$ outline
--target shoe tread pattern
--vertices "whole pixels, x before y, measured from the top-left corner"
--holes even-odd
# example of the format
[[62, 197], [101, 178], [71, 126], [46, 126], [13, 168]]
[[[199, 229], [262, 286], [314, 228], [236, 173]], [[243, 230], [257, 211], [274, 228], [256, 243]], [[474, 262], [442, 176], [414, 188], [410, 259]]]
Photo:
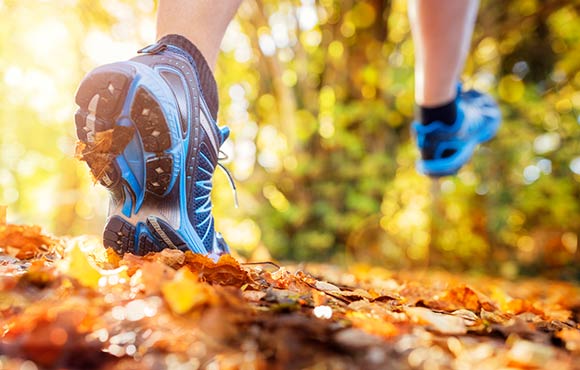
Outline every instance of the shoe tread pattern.
[[151, 193], [158, 196], [163, 196], [168, 190], [172, 177], [173, 159], [171, 155], [165, 153], [171, 146], [171, 139], [168, 126], [162, 110], [158, 102], [148, 91], [140, 87], [137, 91], [131, 107], [131, 118], [136, 126], [142, 141], [144, 150], [151, 153], [155, 153], [155, 157], [147, 159], [146, 164], [146, 189]]
[[109, 150], [100, 150], [103, 143], [97, 140], [98, 134], [115, 128], [114, 121], [120, 113], [130, 85], [133, 79], [134, 72], [129, 69], [125, 70], [117, 69], [108, 70], [101, 68], [92, 72], [82, 81], [75, 98], [77, 104], [79, 108], [75, 115], [75, 121], [77, 136], [83, 145], [83, 149], [81, 153], [82, 159], [86, 161], [94, 176], [104, 187], [111, 188], [118, 185], [120, 178], [120, 170], [113, 160], [120, 151], [120, 146], [124, 146], [130, 139], [131, 131], [126, 129], [126, 135], [113, 135], [125, 141], [119, 144], [112, 143]]
[[[136, 74], [133, 67], [114, 65], [108, 68], [102, 67], [90, 73], [80, 84], [75, 100], [79, 108], [75, 115], [75, 122], [78, 139], [82, 144], [82, 160], [86, 161], [95, 178], [104, 186], [108, 188], [112, 195], [116, 194], [116, 202], [123, 202], [125, 195], [123, 188], [128, 186], [122, 179], [120, 170], [115, 159], [124, 152], [125, 147], [132, 139], [135, 133], [139, 135], [144, 151], [155, 154], [145, 160], [145, 190], [161, 200], [169, 188], [173, 166], [173, 157], [165, 151], [171, 148], [171, 138], [165, 117], [157, 100], [146, 89], [139, 87], [132, 98], [130, 116], [133, 126], [129, 127], [119, 126], [117, 122], [122, 114], [124, 103], [129, 96], [129, 91]], [[156, 252], [168, 247], [162, 240], [155, 236], [154, 231], [148, 226], [149, 233], [141, 232], [137, 235], [136, 226], [119, 215], [111, 215], [103, 231], [103, 242], [106, 247], [111, 248], [119, 254], [130, 253], [145, 255], [150, 252]], [[103, 153], [100, 149], [99, 133], [113, 129], [112, 142]]]
[[123, 254], [128, 252], [132, 253], [134, 251], [135, 241], [135, 227], [131, 224], [118, 216], [113, 216], [108, 221], [105, 227], [103, 235], [103, 242], [105, 247], [112, 249], [119, 254]]

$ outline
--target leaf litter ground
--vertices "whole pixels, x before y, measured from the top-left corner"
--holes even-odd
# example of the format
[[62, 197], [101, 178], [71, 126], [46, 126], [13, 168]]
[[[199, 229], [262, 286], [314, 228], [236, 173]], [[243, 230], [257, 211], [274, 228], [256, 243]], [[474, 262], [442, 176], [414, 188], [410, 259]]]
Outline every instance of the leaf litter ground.
[[512, 282], [495, 278], [476, 278], [433, 271], [396, 272], [378, 268], [356, 266], [346, 270], [327, 265], [278, 266], [272, 263], [240, 263], [230, 256], [222, 257], [218, 262], [187, 252], [172, 250], [140, 257], [129, 254], [121, 257], [103, 248], [97, 238], [57, 238], [43, 234], [38, 227], [0, 224], [0, 369], [392, 369], [494, 369], [523, 368], [580, 369], [580, 287], [569, 283], [538, 279]]

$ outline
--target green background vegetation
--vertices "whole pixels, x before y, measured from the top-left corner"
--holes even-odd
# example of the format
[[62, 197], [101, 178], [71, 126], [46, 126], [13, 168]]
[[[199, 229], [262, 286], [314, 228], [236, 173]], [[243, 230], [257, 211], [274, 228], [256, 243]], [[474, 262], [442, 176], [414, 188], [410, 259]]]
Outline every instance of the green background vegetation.
[[[265, 246], [275, 258], [343, 262], [368, 262], [399, 268], [430, 266], [490, 271], [507, 275], [546, 273], [558, 277], [579, 278], [580, 186], [580, 1], [536, 0], [483, 1], [464, 77], [465, 85], [489, 92], [499, 100], [505, 121], [496, 140], [478, 150], [473, 161], [457, 176], [433, 181], [414, 172], [416, 154], [407, 126], [413, 116], [413, 52], [405, 1], [290, 1], [246, 0], [225, 36], [217, 72], [221, 100], [220, 123], [231, 127], [233, 136], [225, 148], [238, 183], [241, 208], [235, 209], [224, 175], [216, 174], [215, 209], [218, 228], [241, 255], [250, 255]], [[60, 1], [0, 0], [0, 141], [0, 203], [8, 206], [9, 221], [39, 224], [57, 234], [100, 234], [107, 205], [106, 191], [93, 186], [88, 170], [74, 159], [73, 96], [80, 78], [96, 65], [131, 57], [138, 48], [154, 41], [154, 2], [133, 0], [66, 0]]]

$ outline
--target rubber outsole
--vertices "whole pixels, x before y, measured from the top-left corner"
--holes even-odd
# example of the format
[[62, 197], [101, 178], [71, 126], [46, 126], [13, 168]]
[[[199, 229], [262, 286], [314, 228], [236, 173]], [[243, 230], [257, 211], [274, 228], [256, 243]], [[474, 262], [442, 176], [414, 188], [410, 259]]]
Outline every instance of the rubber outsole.
[[[113, 198], [122, 203], [129, 197], [131, 207], [135, 206], [135, 200], [140, 196], [149, 199], [155, 196], [161, 203], [171, 189], [174, 158], [171, 151], [172, 141], [169, 127], [160, 104], [148, 90], [136, 83], [140, 76], [135, 68], [127, 63], [117, 63], [98, 68], [87, 75], [79, 87], [75, 100], [79, 108], [75, 115], [77, 136], [81, 144], [80, 156], [82, 160], [86, 161], [94, 177], [113, 194]], [[129, 252], [142, 255], [168, 248], [188, 249], [186, 243], [163, 221], [151, 215], [151, 221], [133, 224], [119, 215], [112, 214], [108, 219], [103, 234], [104, 245], [120, 254]], [[126, 156], [125, 148], [130, 144], [141, 148], [143, 153], [140, 157], [143, 162], [143, 189], [138, 189], [129, 182], [121, 169], [119, 159], [128, 164], [132, 160]], [[135, 173], [131, 176], [140, 177]], [[125, 106], [128, 102], [130, 109]]]

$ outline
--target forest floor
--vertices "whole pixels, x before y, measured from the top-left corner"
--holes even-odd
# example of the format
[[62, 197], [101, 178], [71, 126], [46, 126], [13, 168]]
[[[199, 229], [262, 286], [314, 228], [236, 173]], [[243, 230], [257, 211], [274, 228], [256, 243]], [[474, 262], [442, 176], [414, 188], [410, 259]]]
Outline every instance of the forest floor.
[[170, 250], [142, 257], [127, 255], [121, 257], [103, 248], [98, 239], [87, 237], [57, 238], [43, 234], [37, 227], [0, 224], [0, 369], [274, 369], [492, 369], [523, 368], [580, 369], [580, 287], [569, 283], [538, 279], [510, 281], [430, 271], [396, 271], [360, 266], [345, 270], [326, 265], [279, 266], [273, 263], [241, 264], [228, 255], [216, 263], [202, 256]]

